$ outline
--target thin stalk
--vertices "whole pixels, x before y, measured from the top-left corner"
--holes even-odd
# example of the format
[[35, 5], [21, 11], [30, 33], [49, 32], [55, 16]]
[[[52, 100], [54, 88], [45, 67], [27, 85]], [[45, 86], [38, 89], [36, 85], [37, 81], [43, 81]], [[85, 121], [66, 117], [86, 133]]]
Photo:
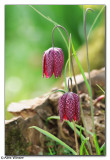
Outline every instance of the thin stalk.
[[[78, 142], [76, 130], [75, 121], [73, 119], [73, 123], [75, 136], [76, 149], [77, 155], [79, 155], [78, 144]], [[69, 45], [70, 49], [69, 56], [69, 61], [71, 65], [71, 61], [72, 63], [71, 58], [72, 60], [71, 54], [71, 44], [70, 46], [71, 39], [71, 35], [70, 33]], [[69, 78], [68, 81], [68, 92], [69, 90], [69, 80], [71, 80], [71, 93], [72, 91], [72, 78]], [[69, 73], [71, 71], [69, 70]], [[70, 70], [70, 67], [69, 65], [69, 67]], [[70, 76], [71, 76], [71, 75], [70, 74]]]
[[[74, 79], [77, 92], [79, 98], [80, 104], [81, 116], [83, 124], [85, 129], [85, 134], [87, 138], [88, 136], [88, 135], [85, 123], [84, 119], [84, 115], [81, 103], [81, 99], [79, 95], [79, 91], [78, 87], [75, 76], [74, 68], [72, 60], [72, 55], [71, 48], [70, 48], [71, 62], [71, 66]], [[90, 152], [91, 155], [92, 153], [92, 151], [91, 146], [89, 142], [87, 142], [88, 148]]]
[[72, 79], [71, 70], [71, 56], [70, 54], [71, 50], [70, 52], [71, 48], [70, 50], [71, 46], [71, 33], [70, 35], [69, 42], [68, 53], [69, 65], [69, 75]]
[[65, 32], [67, 36], [69, 42], [69, 36], [67, 31], [64, 27], [60, 25], [57, 25], [53, 28], [52, 33], [52, 47], [54, 48], [53, 33], [56, 28], [62, 28]]
[[[75, 121], [73, 120], [74, 131], [75, 135], [76, 148], [77, 155], [79, 155], [78, 144], [77, 135], [76, 130]], [[71, 93], [72, 91], [72, 79], [70, 77], [68, 80], [68, 93], [69, 91], [69, 81], [71, 81]]]
[[65, 82], [65, 90], [67, 91], [68, 86], [67, 88], [66, 77], [66, 72], [68, 63], [68, 59], [67, 62], [66, 61], [64, 72], [65, 70], [64, 74]]
[[89, 36], [97, 20], [101, 14], [104, 8], [105, 8], [105, 4], [97, 15], [90, 29], [88, 34], [87, 39], [89, 39]]
[[75, 121], [73, 120], [74, 131], [75, 135], [76, 148], [77, 155], [79, 155], [78, 144], [77, 135], [76, 130]]
[[72, 91], [72, 78], [69, 78], [68, 81], [68, 93], [70, 91], [69, 87], [70, 85], [69, 86], [69, 81], [71, 81], [71, 93]]
[[88, 43], [87, 39], [86, 26], [86, 18], [88, 10], [94, 11], [90, 8], [87, 8], [85, 13], [84, 20], [84, 31], [85, 37], [86, 45], [87, 59], [88, 70], [89, 78], [89, 83], [91, 88], [91, 84], [90, 71], [90, 67], [89, 62], [88, 49]]
[[90, 99], [91, 109], [91, 113], [92, 123], [93, 133], [95, 133], [95, 129], [94, 120], [94, 112], [93, 107], [92, 94], [91, 82], [90, 73], [90, 67], [89, 62], [88, 49], [88, 43], [87, 39], [86, 26], [86, 17], [88, 10], [94, 11], [90, 8], [87, 8], [85, 13], [84, 20], [84, 29], [85, 37], [86, 45], [87, 59], [88, 71], [89, 77], [90, 91], [91, 89]]
[[[54, 24], [55, 25], [60, 25], [58, 23], [54, 21], [49, 17], [46, 16], [39, 11], [34, 7], [31, 5], [28, 6], [31, 7], [33, 10], [34, 8], [34, 12], [35, 11], [41, 16], [45, 19]], [[68, 49], [68, 45], [66, 40], [59, 28], [57, 28], [61, 35]]]
[[[80, 132], [81, 144], [82, 146], [82, 144], [84, 141], [82, 139], [82, 130], [80, 126]], [[90, 155], [89, 154], [84, 144], [84, 147], [83, 147], [86, 154], [86, 155]], [[80, 147], [80, 152], [81, 150], [81, 146]], [[85, 138], [85, 140], [86, 140], [86, 139]], [[80, 153], [80, 155], [81, 155], [81, 154]]]
[[[86, 137], [88, 137], [87, 130], [86, 132], [86, 127], [84, 119], [84, 116], [82, 108], [81, 101], [79, 94], [79, 90], [77, 84], [75, 76], [74, 68], [72, 60], [72, 56], [71, 47], [71, 35], [70, 33], [70, 38], [67, 39], [69, 40], [69, 46], [70, 50], [69, 55], [69, 63], [71, 60], [71, 66], [74, 79], [75, 83], [78, 96], [79, 96], [80, 104], [81, 115], [83, 123], [85, 129], [85, 133]], [[88, 147], [89, 149], [91, 155], [92, 153], [92, 151], [90, 143], [88, 141], [87, 145], [88, 143]], [[68, 34], [68, 33], [66, 30], [67, 37], [69, 37]], [[70, 64], [69, 66], [69, 74], [70, 72]], [[62, 28], [61, 25], [60, 27]], [[71, 78], [71, 73], [70, 76]], [[76, 144], [78, 143], [77, 141]], [[65, 29], [64, 28], [64, 30], [65, 30]], [[53, 42], [53, 41], [52, 40], [52, 42]], [[71, 90], [72, 92], [72, 89]], [[77, 137], [77, 134], [76, 135]]]
[[[75, 135], [76, 148], [77, 155], [79, 155], [78, 144], [77, 135], [76, 130], [75, 121], [73, 120], [74, 131]], [[68, 81], [68, 93], [69, 91], [69, 81], [71, 81], [71, 93], [72, 91], [72, 78], [69, 78]]]
[[[57, 27], [58, 30], [60, 28], [64, 30], [67, 36], [69, 44], [68, 46], [70, 46], [70, 42], [69, 35], [67, 31], [63, 26], [59, 25], [55, 25], [55, 26], [52, 31], [52, 46], [54, 49], [54, 44], [53, 35], [54, 31]], [[69, 66], [69, 74], [71, 78], [70, 67], [70, 52], [69, 54], [70, 50], [68, 48], [68, 52]], [[64, 74], [65, 78], [65, 84], [67, 90], [66, 77], [66, 76]], [[69, 48], [71, 47], [66, 47]]]

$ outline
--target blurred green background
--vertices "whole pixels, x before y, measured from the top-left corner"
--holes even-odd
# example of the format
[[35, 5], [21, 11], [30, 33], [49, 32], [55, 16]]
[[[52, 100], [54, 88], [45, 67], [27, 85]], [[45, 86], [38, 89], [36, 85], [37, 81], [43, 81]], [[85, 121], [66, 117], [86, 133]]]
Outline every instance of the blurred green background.
[[[7, 106], [12, 102], [16, 102], [20, 100], [33, 98], [37, 96], [40, 96], [45, 93], [50, 91], [54, 87], [58, 86], [58, 84], [64, 81], [64, 77], [55, 79], [53, 75], [51, 79], [42, 78], [42, 58], [44, 51], [52, 46], [52, 30], [55, 25], [45, 19], [31, 8], [30, 6], [26, 5], [6, 5], [5, 8], [5, 112], [6, 114], [5, 119], [9, 119], [13, 116], [7, 112]], [[85, 43], [83, 27], [84, 15], [85, 9], [89, 6], [75, 5], [34, 5], [35, 8], [46, 16], [50, 18], [67, 29], [68, 33], [71, 33], [74, 44], [76, 50], [79, 50]], [[87, 32], [88, 32], [96, 17], [100, 11], [104, 6], [100, 5], [92, 5], [88, 7], [92, 7], [95, 11], [94, 13], [88, 12], [87, 19]], [[65, 61], [66, 64], [67, 56], [67, 49], [63, 39], [57, 29], [56, 29], [54, 33], [54, 45], [63, 49], [64, 53]], [[105, 8], [100, 15], [93, 28], [93, 30], [100, 28], [100, 26], [105, 26]], [[62, 31], [62, 32], [67, 40], [67, 38], [64, 31]], [[102, 63], [101, 66], [105, 66]], [[92, 41], [92, 38], [89, 39]], [[102, 57], [97, 57], [100, 58]]]

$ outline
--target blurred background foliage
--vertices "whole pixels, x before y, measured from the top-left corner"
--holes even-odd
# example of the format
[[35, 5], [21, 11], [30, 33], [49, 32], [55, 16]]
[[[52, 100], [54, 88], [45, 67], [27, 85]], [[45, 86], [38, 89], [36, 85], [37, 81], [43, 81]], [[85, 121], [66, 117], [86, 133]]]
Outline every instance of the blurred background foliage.
[[[6, 5], [5, 8], [5, 107], [6, 119], [9, 119], [13, 116], [7, 112], [7, 106], [12, 102], [16, 102], [23, 99], [28, 99], [36, 97], [46, 93], [46, 92], [50, 92], [51, 88], [58, 86], [59, 82], [61, 84], [64, 80], [62, 75], [62, 78], [55, 79], [53, 75], [51, 79], [42, 78], [42, 58], [44, 51], [52, 46], [52, 30], [55, 25], [45, 19], [29, 6], [27, 5]], [[82, 5], [34, 5], [35, 8], [46, 16], [51, 18], [53, 20], [67, 29], [68, 33], [71, 33], [74, 44], [76, 50], [80, 50], [81, 46], [85, 46], [85, 41], [83, 28], [84, 14], [86, 8], [89, 7], [93, 8], [95, 12], [94, 13], [88, 12], [87, 19], [87, 33], [94, 22], [94, 20], [100, 11], [104, 6], [102, 5], [90, 5], [92, 6]], [[89, 42], [95, 42], [97, 47], [97, 31], [102, 27], [103, 29], [105, 26], [105, 7], [96, 22], [91, 33]], [[65, 43], [57, 29], [56, 29], [54, 33], [54, 45], [63, 49], [64, 53], [65, 61], [65, 64], [68, 56], [67, 49]], [[104, 39], [105, 35], [104, 30], [100, 30], [100, 39]], [[105, 66], [105, 58], [101, 63], [97, 68]], [[62, 32], [67, 40], [67, 38], [64, 31], [62, 31]], [[101, 59], [102, 57], [98, 55], [97, 59]], [[92, 68], [94, 68], [94, 63], [92, 63]], [[91, 48], [94, 48], [93, 44]], [[95, 60], [96, 64], [97, 64], [96, 58]], [[78, 69], [76, 73], [79, 73]], [[84, 69], [86, 70], [85, 64]], [[95, 36], [93, 33], [94, 30]], [[102, 44], [99, 45], [102, 47]], [[104, 56], [105, 52], [103, 51]], [[93, 34], [93, 38], [91, 38]], [[96, 46], [95, 50], [97, 50]]]

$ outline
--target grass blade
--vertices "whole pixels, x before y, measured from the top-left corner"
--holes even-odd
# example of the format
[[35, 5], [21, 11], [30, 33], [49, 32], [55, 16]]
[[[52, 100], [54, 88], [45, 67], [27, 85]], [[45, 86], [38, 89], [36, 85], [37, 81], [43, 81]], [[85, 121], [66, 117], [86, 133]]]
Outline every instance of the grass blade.
[[74, 154], [72, 155], [77, 155], [77, 153], [70, 147], [62, 141], [50, 133], [36, 126], [33, 126], [28, 128], [32, 128], [35, 129], [48, 137], [57, 142], [63, 146], [71, 152]]
[[96, 134], [93, 134], [93, 138], [96, 150], [97, 154], [97, 155], [101, 155], [100, 149], [99, 146], [97, 139]]
[[[80, 126], [80, 132], [81, 144], [83, 143], [82, 136], [82, 130]], [[88, 154], [89, 156], [89, 154], [84, 144], [84, 150], [87, 156]]]
[[[92, 94], [91, 91], [90, 87], [85, 75], [82, 67], [80, 63], [74, 48], [73, 43], [74, 42], [71, 42], [73, 53], [76, 61], [80, 69], [82, 75], [84, 79], [86, 85], [88, 89], [90, 96]], [[72, 41], [72, 40], [71, 39], [71, 41]]]
[[[47, 118], [46, 122], [47, 122], [52, 119], [55, 119], [60, 120], [60, 116], [51, 116]], [[76, 128], [80, 129], [80, 127], [82, 131], [83, 130], [84, 132], [85, 128], [81, 126], [80, 126], [77, 124], [75, 124]], [[92, 137], [93, 135], [93, 133], [88, 130], [87, 129], [87, 133], [89, 133]]]
[[60, 89], [61, 90], [57, 89], [53, 91], [45, 96], [45, 97], [52, 94], [56, 92], [59, 92], [66, 93], [64, 90]]
[[95, 132], [94, 119], [93, 105], [92, 100], [92, 93], [91, 88], [84, 73], [83, 69], [81, 65], [81, 63], [80, 63], [74, 48], [73, 43], [71, 38], [71, 43], [74, 56], [77, 63], [79, 67], [83, 77], [88, 90], [90, 97], [91, 110], [91, 114], [93, 129], [94, 134]]
[[50, 155], [55, 155], [51, 152], [53, 151], [49, 148]]
[[97, 20], [101, 14], [103, 10], [105, 7], [106, 6], [102, 7], [102, 8], [97, 15], [89, 31], [87, 38], [89, 38], [91, 32]]
[[[67, 123], [74, 132], [74, 127], [72, 122], [67, 121]], [[76, 132], [80, 137], [80, 132], [77, 128], [76, 131]], [[86, 139], [82, 134], [82, 139], [85, 140]]]
[[47, 122], [52, 119], [55, 119], [60, 120], [60, 116], [51, 116], [46, 119]]
[[85, 143], [89, 140], [89, 137], [85, 138], [85, 139], [82, 143], [80, 149], [80, 155], [83, 155], [83, 151]]
[[[31, 5], [28, 6], [31, 7], [33, 9], [41, 16], [45, 19], [49, 21], [55, 25], [60, 25], [58, 23], [54, 21], [49, 17], [46, 16], [39, 11], [34, 7]], [[68, 50], [68, 44], [63, 34], [62, 33], [59, 28], [57, 28], [61, 35], [67, 47]]]
[[100, 151], [100, 152], [104, 151], [102, 150], [105, 149], [105, 143], [101, 146]]
[[97, 84], [96, 84], [99, 89], [105, 94], [105, 91], [101, 88], [103, 87], [101, 87]]
[[[81, 126], [80, 126], [77, 124], [76, 123], [76, 127], [80, 129], [81, 127], [81, 131], [82, 129], [84, 132], [85, 128]], [[93, 133], [88, 130], [87, 129], [87, 133], [91, 135], [92, 137], [93, 135]]]
[[103, 153], [105, 156], [105, 145], [103, 148]]

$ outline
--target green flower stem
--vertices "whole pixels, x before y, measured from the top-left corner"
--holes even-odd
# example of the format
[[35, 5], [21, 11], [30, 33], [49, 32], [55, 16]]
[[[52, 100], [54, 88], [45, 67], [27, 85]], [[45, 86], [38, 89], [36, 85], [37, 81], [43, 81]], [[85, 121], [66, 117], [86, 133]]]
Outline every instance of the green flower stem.
[[[82, 139], [82, 130], [80, 126], [80, 132], [81, 144], [81, 146], [84, 141]], [[86, 155], [90, 155], [89, 154], [84, 144], [84, 147], [83, 147], [86, 154]], [[81, 151], [81, 147], [80, 145], [80, 149]], [[86, 139], [86, 138], [85, 137], [85, 139]], [[81, 154], [80, 153], [80, 155], [81, 155]]]
[[[87, 138], [88, 136], [88, 135], [85, 122], [84, 117], [84, 115], [81, 103], [81, 99], [79, 95], [79, 91], [76, 81], [74, 70], [73, 63], [71, 63], [72, 65], [72, 70], [75, 83], [78, 96], [79, 96], [80, 104], [81, 116], [83, 124], [85, 129], [85, 134]], [[89, 91], [90, 95], [91, 93], [90, 87], [86, 78], [83, 70], [81, 65], [79, 61], [76, 53], [73, 45], [72, 38], [71, 40], [71, 44], [74, 56], [77, 63], [80, 69], [84, 79], [87, 87]], [[92, 155], [92, 151], [91, 146], [88, 140], [87, 142], [88, 148], [90, 152], [91, 156]], [[71, 52], [71, 56], [72, 57], [72, 54]], [[71, 58], [71, 60], [73, 59]]]
[[96, 150], [97, 154], [97, 155], [101, 155], [100, 149], [99, 146], [97, 139], [97, 137], [95, 133], [93, 134], [93, 138]]
[[[71, 59], [71, 67], [74, 79], [77, 92], [78, 96], [79, 96], [80, 104], [81, 115], [84, 127], [85, 127], [85, 133], [86, 137], [88, 137], [87, 130], [86, 132], [86, 127], [84, 119], [84, 118], [83, 114], [84, 116], [82, 108], [81, 101], [79, 94], [79, 90], [77, 84], [75, 76], [74, 68], [72, 60], [72, 56], [71, 45], [71, 33], [70, 35], [70, 42], [69, 40], [70, 48], [69, 46], [70, 50], [70, 55], [69, 59], [70, 57], [69, 61], [69, 63]], [[88, 147], [89, 149], [91, 155], [92, 153], [92, 151], [90, 143], [88, 141], [87, 145], [88, 143]], [[78, 147], [78, 142], [76, 142], [76, 147], [78, 155], [79, 153], [79, 152], [77, 148], [78, 148], [77, 145]], [[77, 140], [77, 136], [76, 131], [75, 129], [75, 138], [76, 136], [75, 140]], [[72, 87], [71, 90], [72, 92]], [[70, 67], [68, 68], [70, 69]], [[70, 74], [70, 70], [69, 71]], [[68, 62], [68, 61], [67, 60], [67, 62]], [[70, 75], [71, 77], [71, 74]]]
[[68, 89], [66, 81], [66, 72], [68, 64], [68, 59], [65, 65], [64, 73], [65, 85], [65, 89], [67, 93]]
[[85, 143], [89, 140], [89, 137], [87, 137], [82, 143], [80, 149], [80, 155], [83, 155], [83, 151]]
[[[69, 35], [67, 31], [63, 26], [59, 25], [55, 25], [55, 26], [52, 31], [52, 47], [54, 48], [53, 34], [55, 29], [58, 28], [60, 28], [64, 30], [67, 36], [69, 44], [68, 47], [68, 53], [69, 65], [69, 75], [71, 78], [71, 69], [70, 65], [71, 66], [70, 62], [71, 64], [70, 60], [71, 62], [70, 57], [70, 46], [71, 38], [70, 40]], [[66, 83], [66, 75], [65, 78], [65, 86], [67, 86]], [[67, 88], [66, 87], [66, 89], [67, 89]]]
[[71, 90], [72, 93], [72, 78], [69, 78], [68, 81], [68, 92], [70, 91], [69, 87], [70, 85], [69, 84], [69, 80], [71, 83], [71, 88], [70, 86]]
[[104, 8], [105, 8], [105, 4], [97, 15], [90, 29], [88, 34], [87, 39], [89, 39], [90, 34], [94, 26], [97, 21], [97, 20], [101, 14]]
[[[72, 78], [71, 74], [71, 66], [73, 71], [74, 71], [74, 70], [72, 62], [72, 58], [71, 53], [72, 55], [71, 50], [71, 35], [70, 33], [69, 46], [69, 51], [68, 49], [69, 57], [69, 74], [70, 78]], [[76, 149], [77, 155], [79, 155], [78, 144], [77, 136], [75, 124], [75, 122], [73, 119], [74, 131], [75, 135]], [[71, 80], [71, 93], [72, 91], [72, 79]], [[75, 75], [74, 74], [74, 76], [75, 76]], [[68, 79], [68, 81], [69, 81], [69, 80]], [[68, 87], [69, 89], [69, 86]]]
[[96, 83], [97, 87], [104, 93], [105, 96], [105, 91], [97, 84]]
[[84, 20], [84, 28], [85, 38], [86, 44], [87, 58], [88, 71], [89, 77], [90, 91], [90, 99], [91, 109], [91, 113], [92, 123], [93, 131], [95, 134], [95, 130], [94, 119], [94, 112], [93, 107], [92, 94], [91, 83], [90, 70], [89, 60], [88, 51], [88, 43], [87, 39], [86, 26], [86, 17], [88, 10], [94, 11], [90, 8], [87, 8], [85, 13]]
[[[79, 155], [78, 144], [77, 136], [75, 124], [75, 121], [73, 120], [74, 129], [75, 137], [76, 147], [77, 155]], [[74, 74], [74, 70], [72, 62], [72, 58], [71, 56], [71, 60], [72, 70]], [[71, 93], [72, 91], [72, 84], [71, 86]], [[71, 50], [70, 53], [71, 55]], [[75, 74], [74, 77], [75, 79]], [[75, 83], [76, 85], [76, 82]]]
[[48, 94], [43, 97], [46, 97], [54, 93], [58, 92], [67, 93], [63, 90], [61, 89], [58, 89], [54, 90]]
[[[70, 34], [69, 41], [68, 54], [68, 58], [67, 62], [69, 59], [69, 77], [73, 78], [72, 77], [71, 72], [71, 32]], [[71, 91], [72, 93], [72, 90]]]
[[76, 148], [77, 155], [79, 155], [78, 144], [77, 135], [76, 130], [75, 121], [73, 120], [74, 131], [75, 135]]
[[52, 31], [52, 47], [54, 47], [53, 37], [53, 33], [56, 28], [62, 28], [65, 32], [67, 36], [69, 42], [69, 36], [67, 31], [63, 26], [59, 25], [55, 25], [55, 26]]
[[105, 143], [101, 146], [100, 151], [101, 153], [103, 150], [104, 156], [105, 154]]

